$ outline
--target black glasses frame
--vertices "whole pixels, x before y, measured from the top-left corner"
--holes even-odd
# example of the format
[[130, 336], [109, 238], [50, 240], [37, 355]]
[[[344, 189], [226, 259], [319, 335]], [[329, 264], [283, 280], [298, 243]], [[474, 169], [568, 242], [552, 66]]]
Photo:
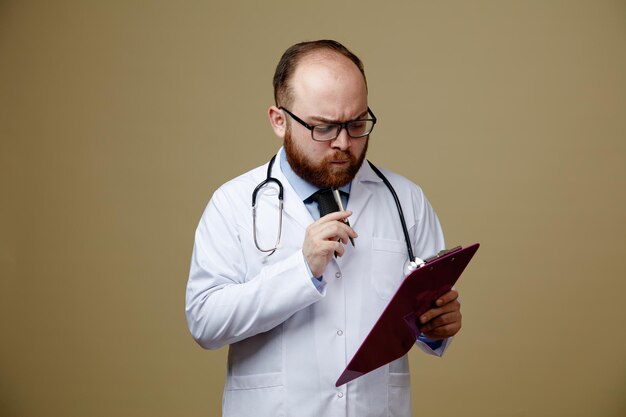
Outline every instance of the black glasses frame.
[[[349, 121], [342, 123], [323, 123], [315, 125], [310, 125], [304, 121], [287, 109], [281, 106], [279, 109], [284, 110], [288, 114], [296, 121], [306, 128], [311, 131], [311, 138], [316, 141], [323, 142], [334, 140], [340, 135], [342, 129], [345, 129], [349, 137], [354, 138], [362, 138], [368, 136], [372, 132], [375, 125], [377, 121], [376, 117], [369, 107], [367, 109], [368, 113], [371, 115], [372, 119], [360, 119]], [[316, 139], [314, 136], [314, 129], [319, 126], [339, 126], [336, 136], [328, 139]], [[347, 125], [351, 124], [356, 122], [373, 122], [372, 127], [366, 134], [355, 136], [351, 135]]]

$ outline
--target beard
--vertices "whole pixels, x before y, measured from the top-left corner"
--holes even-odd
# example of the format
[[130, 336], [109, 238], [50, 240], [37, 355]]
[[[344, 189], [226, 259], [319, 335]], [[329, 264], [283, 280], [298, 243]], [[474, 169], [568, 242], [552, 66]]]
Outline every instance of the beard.
[[[325, 158], [318, 164], [313, 163], [308, 156], [297, 147], [291, 135], [291, 130], [288, 128], [285, 134], [284, 141], [284, 146], [287, 160], [295, 173], [304, 180], [320, 188], [339, 188], [351, 182], [360, 168], [365, 158], [369, 141], [368, 138], [363, 138], [367, 141], [362, 153], [358, 157], [353, 155], [347, 151], [336, 150], [333, 154]], [[347, 166], [337, 167], [331, 162], [335, 160], [344, 160], [348, 161]]]

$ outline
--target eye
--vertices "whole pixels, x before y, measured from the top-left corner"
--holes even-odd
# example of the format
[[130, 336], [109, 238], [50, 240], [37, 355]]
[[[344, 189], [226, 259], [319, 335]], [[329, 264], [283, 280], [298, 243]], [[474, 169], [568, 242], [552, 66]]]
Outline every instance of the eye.
[[338, 125], [334, 124], [321, 124], [323, 125], [318, 125], [314, 127], [314, 134], [316, 138], [323, 139], [331, 138], [335, 136], [339, 127]]
[[326, 125], [319, 125], [315, 126], [316, 131], [321, 134], [332, 132], [336, 129], [336, 125], [328, 124], [324, 124]]
[[348, 123], [348, 130], [349, 134], [353, 137], [362, 137], [367, 135], [372, 129], [373, 125], [370, 120], [356, 120]]

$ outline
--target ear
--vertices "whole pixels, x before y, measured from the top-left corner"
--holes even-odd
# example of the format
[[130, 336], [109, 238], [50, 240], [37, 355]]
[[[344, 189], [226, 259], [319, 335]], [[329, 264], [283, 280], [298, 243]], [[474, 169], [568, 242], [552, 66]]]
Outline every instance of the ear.
[[285, 133], [287, 129], [287, 121], [284, 112], [275, 106], [271, 106], [268, 110], [268, 117], [272, 128], [276, 136], [284, 140]]

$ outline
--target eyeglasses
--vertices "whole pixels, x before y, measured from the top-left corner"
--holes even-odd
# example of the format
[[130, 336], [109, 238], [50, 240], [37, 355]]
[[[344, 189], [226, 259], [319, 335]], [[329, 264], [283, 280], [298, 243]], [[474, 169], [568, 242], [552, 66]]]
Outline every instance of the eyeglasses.
[[373, 118], [369, 119], [362, 119], [350, 121], [343, 123], [329, 123], [314, 125], [309, 125], [291, 112], [283, 107], [278, 107], [292, 117], [296, 121], [311, 131], [311, 136], [313, 140], [320, 141], [330, 141], [336, 139], [339, 135], [343, 127], [351, 138], [360, 138], [368, 136], [372, 131], [377, 120], [370, 108], [368, 107], [368, 114]]

